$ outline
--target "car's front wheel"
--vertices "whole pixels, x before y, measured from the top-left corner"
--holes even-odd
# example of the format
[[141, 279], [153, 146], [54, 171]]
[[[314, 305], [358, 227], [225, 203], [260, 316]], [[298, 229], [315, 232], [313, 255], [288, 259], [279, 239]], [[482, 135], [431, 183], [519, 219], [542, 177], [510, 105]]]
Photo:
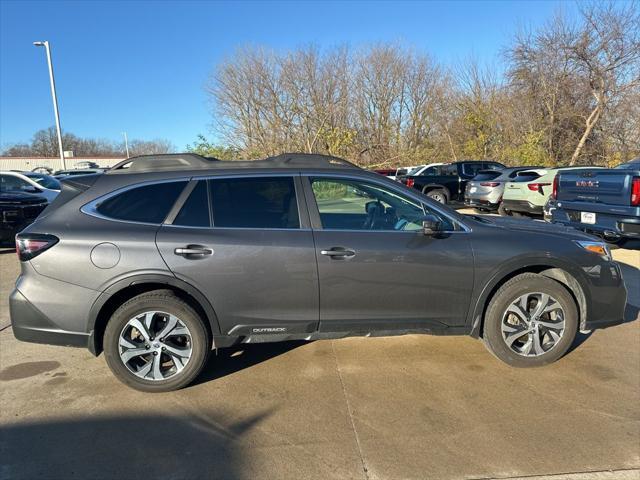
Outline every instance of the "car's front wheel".
[[559, 359], [567, 352], [574, 340], [578, 329], [578, 311], [573, 297], [563, 285], [553, 279], [532, 273], [524, 273], [509, 280], [497, 291], [491, 300], [486, 312], [483, 333], [483, 338], [489, 350], [501, 360], [512, 366], [519, 367], [530, 367], [546, 365]]
[[168, 290], [143, 293], [129, 300], [116, 310], [107, 325], [104, 338], [104, 347], [107, 364], [118, 379], [127, 385], [135, 389], [148, 392], [165, 392], [179, 389], [191, 383], [202, 370], [206, 362], [210, 349], [210, 341], [208, 332], [201, 318], [192, 307]]

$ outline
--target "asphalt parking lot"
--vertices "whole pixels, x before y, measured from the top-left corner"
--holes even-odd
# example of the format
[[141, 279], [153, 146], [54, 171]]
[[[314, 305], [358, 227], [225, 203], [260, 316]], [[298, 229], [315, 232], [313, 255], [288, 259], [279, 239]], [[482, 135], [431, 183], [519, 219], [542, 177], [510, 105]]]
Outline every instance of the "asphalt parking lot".
[[[625, 325], [579, 336], [571, 353], [553, 365], [538, 369], [518, 370], [502, 364], [487, 352], [481, 342], [465, 337], [406, 336], [243, 346], [213, 354], [204, 375], [192, 386], [176, 393], [148, 395], [125, 388], [110, 373], [102, 357], [96, 359], [86, 350], [16, 342], [9, 327], [0, 332], [0, 479], [185, 478], [352, 478], [356, 479], [499, 478], [562, 474], [559, 478], [640, 478], [640, 327], [640, 251], [617, 250], [613, 253], [622, 266], [629, 294]], [[17, 260], [11, 249], [0, 253], [0, 328], [8, 326], [7, 297], [19, 269]]]

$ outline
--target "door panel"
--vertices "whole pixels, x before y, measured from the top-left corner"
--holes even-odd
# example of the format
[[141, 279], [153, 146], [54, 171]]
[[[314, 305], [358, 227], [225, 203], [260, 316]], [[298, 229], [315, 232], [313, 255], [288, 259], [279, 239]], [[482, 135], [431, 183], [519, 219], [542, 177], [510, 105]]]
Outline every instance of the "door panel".
[[[180, 227], [165, 225], [157, 232], [157, 245], [164, 260], [175, 275], [196, 287], [208, 298], [217, 314], [222, 333], [227, 334], [235, 328], [234, 333], [245, 333], [246, 329], [238, 331], [238, 326], [258, 326], [287, 328], [282, 333], [316, 331], [318, 320], [318, 282], [313, 240], [310, 230], [261, 230], [220, 228], [204, 229]], [[189, 246], [213, 250], [210, 255], [177, 255], [174, 250]]]
[[[304, 177], [304, 185], [314, 232], [320, 289], [320, 331], [363, 331], [443, 328], [443, 324], [455, 326], [465, 324], [467, 311], [473, 287], [473, 259], [468, 232], [456, 229], [455, 222], [440, 213], [430, 210], [398, 187], [367, 179], [332, 176]], [[420, 227], [426, 212], [441, 218], [445, 231], [436, 237], [424, 236]], [[352, 221], [357, 215], [358, 221]]]
[[[320, 331], [341, 331], [360, 330], [371, 323], [373, 329], [387, 330], [437, 327], [439, 323], [450, 325], [461, 325], [465, 323], [473, 282], [472, 266], [473, 260], [468, 235], [463, 233], [452, 233], [437, 239], [411, 232], [329, 231], [314, 231], [317, 247], [320, 284]], [[354, 251], [355, 255], [349, 258], [329, 257], [319, 252], [336, 247], [344, 247]]]

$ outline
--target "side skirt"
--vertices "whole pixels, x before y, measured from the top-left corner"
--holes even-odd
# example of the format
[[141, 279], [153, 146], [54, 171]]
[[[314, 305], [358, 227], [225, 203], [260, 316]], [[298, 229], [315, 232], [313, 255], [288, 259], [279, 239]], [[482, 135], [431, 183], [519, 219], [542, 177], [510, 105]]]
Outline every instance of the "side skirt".
[[230, 347], [238, 344], [259, 343], [267, 343], [291, 341], [307, 341], [337, 339], [352, 337], [385, 337], [415, 334], [446, 335], [468, 335], [472, 332], [470, 326], [453, 326], [455, 327], [435, 328], [431, 329], [423, 328], [392, 330], [352, 331], [330, 332], [293, 333], [281, 334], [258, 334], [214, 336], [214, 348], [220, 348]]

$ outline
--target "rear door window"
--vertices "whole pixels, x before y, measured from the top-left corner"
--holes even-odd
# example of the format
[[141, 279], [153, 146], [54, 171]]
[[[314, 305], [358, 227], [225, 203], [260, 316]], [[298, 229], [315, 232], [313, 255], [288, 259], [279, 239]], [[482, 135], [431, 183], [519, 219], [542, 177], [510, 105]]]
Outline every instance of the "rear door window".
[[462, 168], [464, 176], [472, 177], [476, 175], [480, 170], [486, 169], [489, 167], [485, 164], [481, 163], [464, 163]]
[[186, 185], [185, 181], [159, 183], [141, 186], [129, 189], [106, 199], [97, 204], [96, 209], [99, 214], [109, 218], [126, 221], [159, 224], [163, 222], [169, 211]]
[[214, 227], [239, 228], [249, 228], [296, 229], [300, 228], [300, 223], [294, 181], [292, 177], [249, 177], [245, 178], [210, 179], [209, 184]]

